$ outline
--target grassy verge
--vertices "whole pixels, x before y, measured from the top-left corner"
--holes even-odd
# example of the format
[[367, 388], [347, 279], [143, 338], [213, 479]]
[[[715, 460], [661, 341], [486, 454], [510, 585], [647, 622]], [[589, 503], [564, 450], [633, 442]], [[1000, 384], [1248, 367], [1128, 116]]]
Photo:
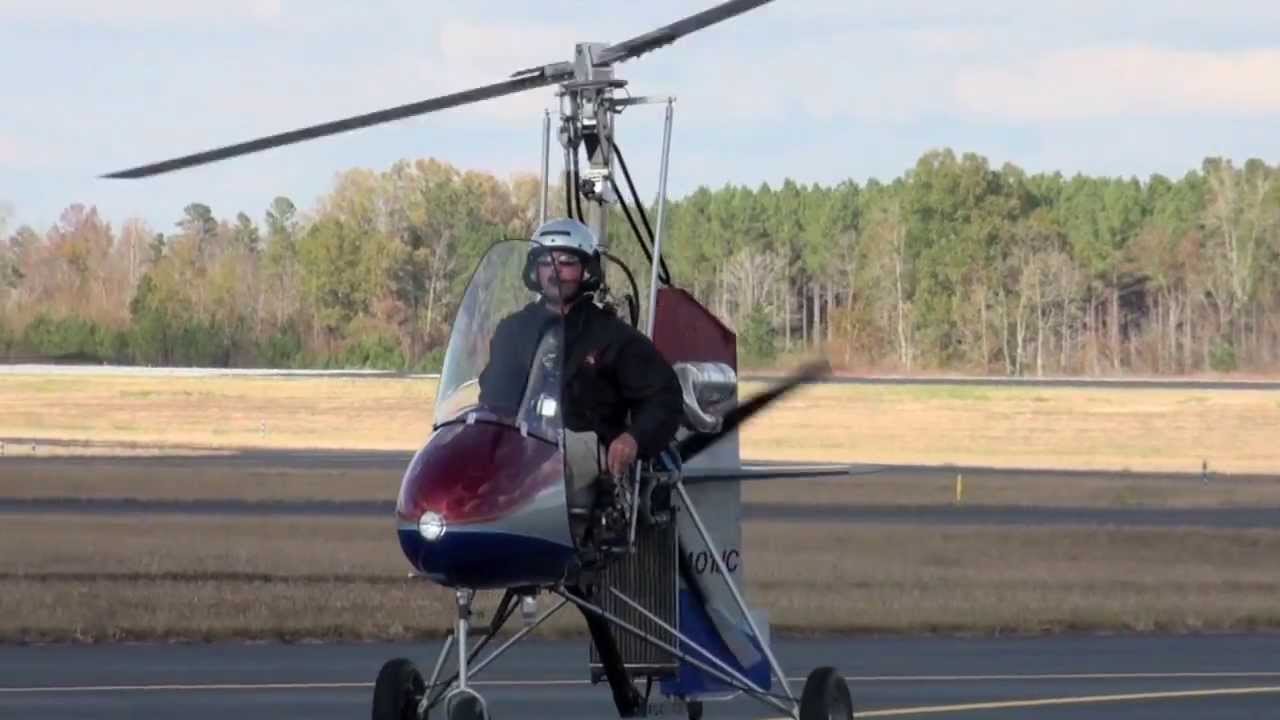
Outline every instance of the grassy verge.
[[[1068, 630], [1132, 631], [1280, 629], [1280, 610], [1273, 601], [1280, 589], [1280, 531], [1229, 531], [1178, 529], [970, 528], [751, 523], [746, 526], [745, 557], [750, 602], [769, 609], [774, 630], [787, 634], [875, 632], [1041, 633]], [[402, 638], [442, 634], [452, 622], [448, 592], [408, 578], [390, 521], [304, 518], [240, 519], [197, 517], [107, 517], [69, 516], [9, 516], [0, 546], [0, 641], [263, 638]], [[569, 611], [550, 623], [547, 634], [581, 635], [580, 617]], [[485, 593], [482, 607], [491, 609], [497, 594]]]
[[[1218, 471], [1266, 473], [1280, 471], [1280, 448], [1271, 430], [1280, 425], [1280, 403], [1266, 390], [1205, 391], [1201, 390], [921, 386], [820, 385], [803, 388], [742, 430], [743, 457], [763, 459], [971, 465], [1197, 472], [1205, 459]], [[419, 379], [305, 378], [178, 378], [6, 376], [0, 379], [0, 438], [51, 438], [174, 446], [377, 449], [415, 450], [429, 434], [436, 381]], [[743, 397], [758, 393], [764, 385], [743, 382]]]

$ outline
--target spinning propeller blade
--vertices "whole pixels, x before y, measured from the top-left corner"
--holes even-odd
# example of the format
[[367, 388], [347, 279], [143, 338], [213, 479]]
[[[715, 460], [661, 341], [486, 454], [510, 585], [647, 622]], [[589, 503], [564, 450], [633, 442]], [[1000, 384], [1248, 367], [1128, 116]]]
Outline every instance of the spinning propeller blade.
[[566, 66], [559, 72], [546, 72], [544, 68], [538, 68], [536, 74], [523, 75], [497, 83], [396, 107], [277, 134], [215, 149], [107, 174], [103, 178], [142, 178], [200, 165], [348, 131], [425, 114], [462, 105], [516, 93], [556, 83], [567, 78], [571, 73]]
[[594, 58], [594, 62], [599, 65], [606, 65], [626, 61], [658, 48], [668, 45], [685, 36], [768, 3], [773, 0], [730, 0], [716, 6], [663, 27], [610, 46], [603, 51], [599, 57]]
[[690, 435], [676, 445], [682, 462], [686, 462], [713, 444], [726, 434], [732, 431], [758, 412], [802, 384], [820, 378], [830, 372], [830, 365], [825, 359], [809, 363], [777, 385], [736, 407], [725, 415], [721, 429], [716, 433]]

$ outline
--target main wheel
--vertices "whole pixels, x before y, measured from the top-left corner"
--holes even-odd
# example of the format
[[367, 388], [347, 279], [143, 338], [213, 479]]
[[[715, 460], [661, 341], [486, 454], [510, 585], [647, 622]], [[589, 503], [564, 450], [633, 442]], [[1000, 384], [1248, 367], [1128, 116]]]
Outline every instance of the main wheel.
[[799, 720], [853, 720], [853, 706], [850, 692], [846, 680], [831, 667], [820, 667], [811, 672], [806, 680], [802, 694]]
[[372, 720], [419, 720], [417, 713], [418, 706], [426, 691], [425, 682], [421, 674], [412, 661], [402, 658], [397, 658], [386, 662], [382, 667], [375, 683], [372, 707]]

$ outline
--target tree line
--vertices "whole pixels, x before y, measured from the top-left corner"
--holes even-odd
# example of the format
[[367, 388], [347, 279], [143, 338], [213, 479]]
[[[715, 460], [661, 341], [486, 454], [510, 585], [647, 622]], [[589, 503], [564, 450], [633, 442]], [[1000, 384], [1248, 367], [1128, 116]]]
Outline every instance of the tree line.
[[[1156, 174], [1147, 179], [1029, 174], [1011, 164], [993, 168], [984, 157], [944, 149], [928, 152], [899, 177], [886, 182], [705, 187], [668, 203], [664, 250], [674, 283], [691, 291], [740, 336], [740, 352], [749, 363], [768, 364], [789, 353], [822, 351], [841, 367], [881, 371], [954, 371], [1024, 375], [1173, 374], [1275, 370], [1280, 350], [1280, 171], [1262, 161], [1210, 158], [1177, 180]], [[219, 217], [205, 203], [190, 203], [172, 228], [158, 230], [132, 218], [116, 229], [91, 206], [73, 204], [43, 233], [24, 225], [0, 235], [0, 354], [142, 364], [289, 367], [364, 367], [429, 370], [439, 367], [452, 316], [472, 268], [489, 245], [503, 237], [529, 237], [539, 214], [539, 182], [530, 175], [507, 180], [427, 159], [398, 162], [385, 171], [349, 169], [309, 211], [276, 197], [260, 216]], [[634, 270], [641, 297], [647, 297], [648, 267], [623, 214], [615, 208], [609, 249]], [[553, 215], [565, 212], [562, 186], [549, 192]], [[613, 287], [628, 288], [615, 273]]]

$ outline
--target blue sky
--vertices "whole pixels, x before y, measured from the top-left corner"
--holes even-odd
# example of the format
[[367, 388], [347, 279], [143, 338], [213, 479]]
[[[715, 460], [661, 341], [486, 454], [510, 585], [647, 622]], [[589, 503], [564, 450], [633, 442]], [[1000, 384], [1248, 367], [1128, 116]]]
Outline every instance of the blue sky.
[[[1067, 0], [974, 2], [779, 0], [619, 68], [634, 94], [677, 96], [670, 187], [676, 198], [701, 185], [778, 183], [784, 178], [823, 183], [897, 177], [930, 148], [948, 146], [1035, 171], [1146, 176], [1156, 172], [1180, 176], [1210, 154], [1280, 161], [1280, 3]], [[541, 112], [556, 105], [549, 89], [146, 180], [98, 180], [101, 173], [496, 81], [517, 69], [569, 58], [575, 40], [617, 41], [708, 7], [716, 0], [610, 3], [575, 0], [357, 3], [322, 0], [0, 0], [0, 220], [46, 229], [70, 202], [93, 203], [117, 228], [129, 217], [142, 217], [158, 231], [169, 231], [188, 202], [207, 202], [221, 218], [243, 210], [258, 220], [273, 197], [282, 194], [309, 209], [342, 169], [359, 166], [382, 170], [399, 158], [433, 156], [461, 167], [506, 175], [538, 168]], [[661, 109], [630, 109], [622, 118], [620, 142], [645, 197], [656, 191]]]

